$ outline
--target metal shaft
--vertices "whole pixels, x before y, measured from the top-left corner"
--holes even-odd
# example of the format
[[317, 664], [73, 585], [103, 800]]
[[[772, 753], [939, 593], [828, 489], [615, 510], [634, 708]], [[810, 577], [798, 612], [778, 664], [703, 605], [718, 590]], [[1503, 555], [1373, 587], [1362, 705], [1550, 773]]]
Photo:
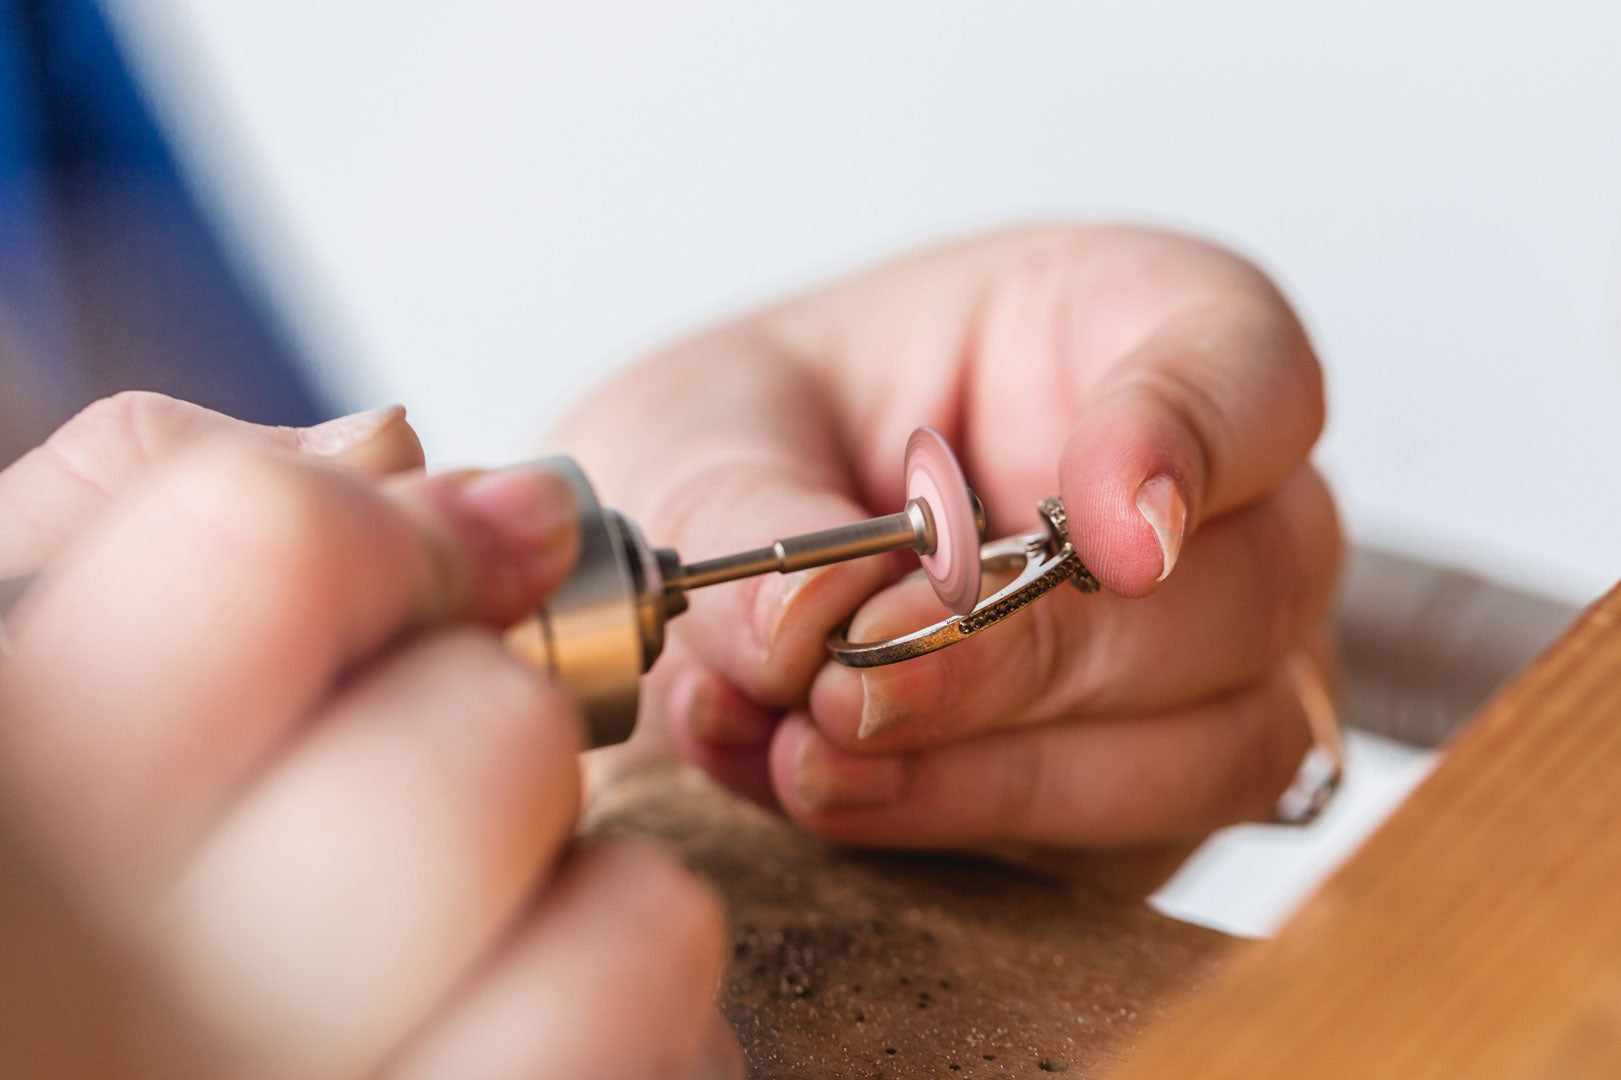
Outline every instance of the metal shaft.
[[927, 503], [913, 498], [901, 512], [856, 523], [777, 540], [769, 546], [682, 566], [676, 574], [666, 579], [666, 584], [683, 589], [691, 589], [773, 572], [786, 573], [911, 547], [921, 555], [933, 553], [936, 542], [935, 524]]

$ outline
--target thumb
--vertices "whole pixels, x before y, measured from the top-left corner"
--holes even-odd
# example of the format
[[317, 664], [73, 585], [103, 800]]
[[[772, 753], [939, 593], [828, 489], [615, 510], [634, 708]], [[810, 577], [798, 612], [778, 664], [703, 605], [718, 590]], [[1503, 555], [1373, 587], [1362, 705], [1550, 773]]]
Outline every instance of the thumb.
[[[883, 560], [862, 559], [785, 574], [767, 574], [690, 593], [690, 613], [674, 631], [705, 664], [762, 705], [787, 705], [802, 700], [825, 658], [825, 636], [886, 581], [890, 570]], [[689, 561], [772, 544], [777, 539], [861, 520], [871, 515], [839, 480], [833, 466], [811, 463], [804, 447], [781, 448], [759, 444], [746, 464], [732, 464], [717, 470], [702, 469], [670, 489], [672, 493], [646, 520], [661, 543], [672, 543]]]
[[[611, 383], [575, 415], [559, 435], [599, 481], [607, 502], [628, 512], [655, 546], [675, 548], [686, 563], [771, 545], [777, 539], [868, 518], [843, 439], [849, 423], [818, 372], [761, 340], [754, 330], [734, 328], [678, 346]], [[768, 707], [802, 702], [826, 657], [825, 636], [886, 581], [891, 569], [877, 559], [862, 559], [783, 575], [774, 573], [690, 591], [690, 612], [670, 627], [672, 643], [679, 641], [701, 663], [753, 701]]]
[[1197, 309], [1172, 322], [1124, 358], [1094, 388], [1060, 457], [1059, 480], [1073, 541], [1084, 563], [1107, 589], [1125, 596], [1147, 595], [1174, 570], [1180, 554], [1199, 524], [1270, 492], [1305, 459], [1323, 424], [1322, 373], [1302, 329], [1282, 305], [1234, 304]]
[[422, 448], [400, 405], [344, 416], [306, 429], [255, 425], [157, 393], [130, 391], [94, 402], [57, 431], [49, 440], [0, 473], [0, 518], [8, 524], [0, 533], [0, 580], [40, 568], [110, 500], [152, 465], [204, 440], [237, 435], [261, 444], [300, 451], [379, 476], [423, 466]]

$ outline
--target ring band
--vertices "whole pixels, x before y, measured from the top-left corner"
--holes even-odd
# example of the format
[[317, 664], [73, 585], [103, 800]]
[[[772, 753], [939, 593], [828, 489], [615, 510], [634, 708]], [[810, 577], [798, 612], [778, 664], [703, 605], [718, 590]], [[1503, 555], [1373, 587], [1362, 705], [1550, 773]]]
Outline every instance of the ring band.
[[830, 634], [826, 645], [835, 659], [846, 666], [861, 668], [889, 665], [943, 649], [1001, 621], [1074, 576], [1081, 563], [1067, 544], [1055, 554], [1047, 552], [1045, 533], [998, 541], [981, 547], [981, 570], [994, 572], [1021, 567], [1013, 582], [979, 602], [968, 614], [951, 617], [917, 631], [883, 641], [860, 643], [848, 640], [848, 623]]
[[830, 634], [826, 645], [835, 659], [846, 666], [862, 668], [888, 665], [921, 656], [949, 646], [1002, 621], [1068, 580], [1087, 593], [1098, 591], [1099, 584], [1081, 562], [1069, 540], [1063, 506], [1058, 498], [1047, 498], [1038, 507], [1046, 528], [1042, 531], [985, 544], [980, 549], [981, 572], [1018, 571], [1011, 582], [978, 603], [968, 614], [953, 616], [917, 631], [882, 641], [858, 643], [848, 640], [848, 622]]

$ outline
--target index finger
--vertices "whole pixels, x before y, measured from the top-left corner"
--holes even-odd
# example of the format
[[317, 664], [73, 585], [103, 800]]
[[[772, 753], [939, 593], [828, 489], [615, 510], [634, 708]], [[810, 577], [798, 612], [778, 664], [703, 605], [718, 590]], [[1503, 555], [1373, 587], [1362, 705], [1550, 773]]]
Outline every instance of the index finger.
[[6, 774], [5, 790], [53, 851], [73, 851], [94, 871], [145, 882], [162, 872], [348, 670], [412, 631], [432, 623], [476, 620], [500, 627], [542, 601], [572, 565], [575, 541], [570, 492], [563, 478], [544, 472], [416, 478], [386, 487], [349, 472], [251, 445], [231, 441], [189, 454], [113, 507], [60, 566], [26, 598], [11, 625], [14, 653], [0, 668], [0, 695], [8, 715], [0, 730], [0, 767]]
[[309, 428], [280, 427], [248, 423], [185, 401], [150, 392], [128, 391], [93, 402], [34, 449], [0, 472], [0, 518], [7, 518], [7, 527], [0, 535], [0, 578], [39, 569], [113, 499], [148, 471], [184, 449], [212, 439], [234, 437], [305, 453], [379, 477], [424, 466], [423, 450], [400, 405], [343, 416]]

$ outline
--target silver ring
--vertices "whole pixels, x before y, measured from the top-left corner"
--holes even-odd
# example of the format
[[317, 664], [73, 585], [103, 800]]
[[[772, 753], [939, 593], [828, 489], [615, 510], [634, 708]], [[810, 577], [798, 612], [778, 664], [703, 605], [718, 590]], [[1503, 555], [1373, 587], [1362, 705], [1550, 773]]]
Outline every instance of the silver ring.
[[883, 641], [860, 643], [848, 640], [848, 623], [830, 634], [826, 645], [836, 660], [846, 666], [860, 668], [884, 666], [931, 653], [957, 643], [1005, 619], [1064, 582], [1086, 573], [1068, 540], [1054, 546], [1052, 533], [1042, 532], [985, 544], [981, 549], [981, 570], [996, 572], [1019, 568], [1014, 581], [983, 600], [965, 615], [953, 616], [920, 630]]
[[[1067, 514], [1059, 497], [1048, 497], [1038, 504], [1038, 510], [1045, 520], [1054, 545], [1068, 543]], [[1070, 581], [1071, 585], [1084, 594], [1091, 594], [1100, 591], [1101, 585], [1083, 563]]]

